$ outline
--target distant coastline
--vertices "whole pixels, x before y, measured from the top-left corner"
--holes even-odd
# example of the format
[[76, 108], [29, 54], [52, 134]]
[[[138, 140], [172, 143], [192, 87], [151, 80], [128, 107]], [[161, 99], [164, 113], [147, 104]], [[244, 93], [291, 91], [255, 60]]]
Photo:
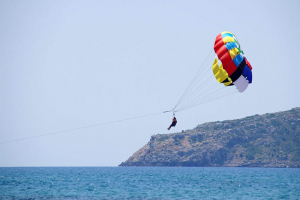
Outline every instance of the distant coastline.
[[199, 125], [193, 129], [183, 131], [180, 133], [153, 135], [148, 143], [134, 154], [127, 160], [118, 166], [172, 166], [195, 167], [257, 167], [280, 168], [300, 168], [300, 108], [294, 108], [287, 111], [257, 115], [235, 120], [228, 120], [220, 122], [212, 122]]

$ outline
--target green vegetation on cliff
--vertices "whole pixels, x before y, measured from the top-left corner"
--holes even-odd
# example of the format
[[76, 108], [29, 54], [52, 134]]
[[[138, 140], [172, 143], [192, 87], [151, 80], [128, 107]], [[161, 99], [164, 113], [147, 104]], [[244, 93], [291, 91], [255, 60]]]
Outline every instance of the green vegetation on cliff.
[[121, 163], [120, 166], [224, 166], [233, 167], [237, 166], [246, 167], [300, 167], [300, 108], [296, 108], [287, 111], [261, 115], [257, 115], [235, 120], [230, 120], [219, 122], [213, 122], [200, 125], [193, 129], [184, 131], [182, 133], [164, 134], [153, 135], [148, 143], [134, 154], [126, 161]]

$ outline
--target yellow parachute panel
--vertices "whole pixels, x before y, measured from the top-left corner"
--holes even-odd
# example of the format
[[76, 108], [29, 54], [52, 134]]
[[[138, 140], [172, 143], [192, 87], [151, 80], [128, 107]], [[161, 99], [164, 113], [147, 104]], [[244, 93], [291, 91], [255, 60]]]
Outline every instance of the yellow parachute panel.
[[232, 61], [235, 57], [235, 56], [239, 54], [240, 52], [238, 48], [234, 48], [229, 50], [228, 51], [232, 59]]
[[215, 57], [215, 59], [212, 66], [213, 74], [216, 75], [218, 73], [219, 69], [218, 61]]
[[223, 40], [224, 44], [228, 43], [229, 42], [235, 42], [235, 41], [233, 37], [226, 36], [228, 37], [224, 37]]
[[230, 85], [232, 82], [230, 78], [228, 77], [228, 73], [224, 70], [222, 64], [220, 66], [218, 65], [218, 61], [216, 57], [212, 66], [212, 69], [214, 74], [216, 78], [219, 83], [223, 83], [226, 86]]

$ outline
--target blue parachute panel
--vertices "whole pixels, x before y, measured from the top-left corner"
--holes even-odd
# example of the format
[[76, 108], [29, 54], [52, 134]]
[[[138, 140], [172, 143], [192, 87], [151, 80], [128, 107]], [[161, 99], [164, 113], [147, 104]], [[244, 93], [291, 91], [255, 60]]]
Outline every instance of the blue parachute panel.
[[235, 64], [237, 68], [243, 60], [244, 59], [242, 55], [238, 54], [238, 56], [237, 54], [233, 60], [233, 61]]
[[233, 35], [229, 33], [223, 33], [222, 36], [222, 38], [229, 37], [233, 37]]
[[235, 48], [237, 48], [237, 46], [235, 42], [229, 42], [225, 44], [225, 45], [228, 51], [229, 50]]
[[242, 74], [246, 77], [249, 83], [252, 83], [252, 72], [248, 66], [246, 65], [244, 69]]

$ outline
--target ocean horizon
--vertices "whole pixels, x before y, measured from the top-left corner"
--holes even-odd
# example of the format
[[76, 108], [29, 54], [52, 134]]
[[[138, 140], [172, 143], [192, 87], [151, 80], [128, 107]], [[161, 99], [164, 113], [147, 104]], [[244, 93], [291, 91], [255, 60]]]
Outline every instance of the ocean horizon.
[[0, 199], [300, 199], [300, 168], [258, 168], [226, 167], [119, 167], [115, 166], [111, 167], [88, 167], [84, 166], [80, 167], [0, 167]]

